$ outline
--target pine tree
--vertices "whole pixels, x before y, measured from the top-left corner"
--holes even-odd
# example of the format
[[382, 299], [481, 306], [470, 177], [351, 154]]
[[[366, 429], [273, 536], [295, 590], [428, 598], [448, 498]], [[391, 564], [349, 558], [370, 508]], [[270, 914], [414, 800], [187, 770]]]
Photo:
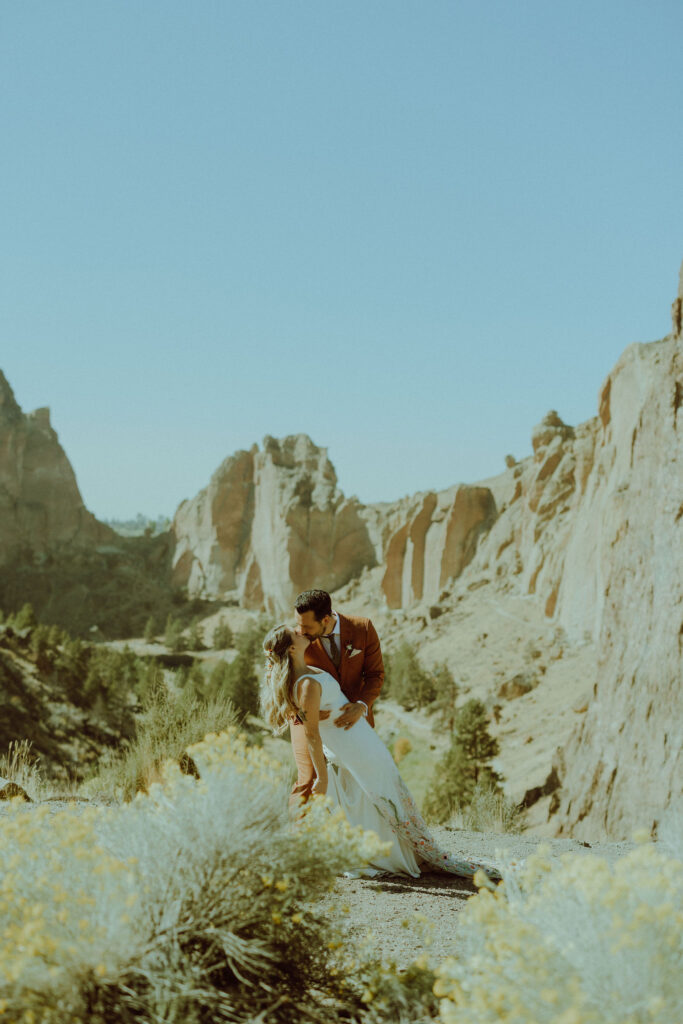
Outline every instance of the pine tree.
[[147, 643], [153, 643], [156, 637], [156, 622], [154, 617], [150, 616], [146, 624], [144, 632], [144, 638]]
[[239, 652], [236, 658], [229, 664], [229, 673], [227, 678], [228, 694], [234, 706], [239, 721], [244, 722], [249, 715], [258, 715], [260, 709], [259, 698], [259, 685], [252, 658], [247, 653]]
[[444, 662], [435, 666], [432, 676], [433, 685], [436, 695], [433, 709], [439, 712], [442, 725], [446, 727], [450, 733], [454, 732], [456, 715], [456, 703], [459, 689], [454, 677], [447, 663]]
[[213, 633], [213, 648], [217, 650], [225, 650], [233, 647], [233, 634], [229, 625], [225, 619], [221, 618]]
[[480, 700], [470, 699], [458, 712], [455, 722], [455, 732], [449, 750], [436, 767], [432, 783], [425, 802], [424, 809], [427, 816], [438, 822], [447, 821], [457, 809], [467, 807], [471, 802], [477, 785], [500, 793], [501, 776], [491, 767], [490, 762], [500, 751], [498, 741], [488, 733], [488, 718], [485, 706]]
[[187, 643], [187, 649], [193, 651], [198, 651], [205, 650], [203, 631], [198, 618], [195, 618], [190, 628]]
[[185, 645], [182, 633], [182, 626], [181, 622], [169, 613], [166, 624], [165, 635], [165, 644], [171, 652], [177, 653], [185, 649]]
[[405, 640], [392, 655], [390, 661], [389, 695], [407, 710], [412, 710], [423, 707], [435, 700], [436, 694], [433, 680], [420, 664], [415, 648]]
[[30, 603], [25, 603], [19, 612], [15, 615], [11, 616], [11, 624], [16, 630], [21, 630], [34, 627], [38, 624], [33, 607]]
[[222, 692], [229, 689], [231, 676], [230, 667], [229, 663], [221, 660], [215, 665], [210, 674], [207, 692], [207, 697], [211, 699], [217, 696]]
[[207, 699], [207, 679], [200, 661], [194, 661], [189, 673], [187, 685], [190, 693], [203, 700]]

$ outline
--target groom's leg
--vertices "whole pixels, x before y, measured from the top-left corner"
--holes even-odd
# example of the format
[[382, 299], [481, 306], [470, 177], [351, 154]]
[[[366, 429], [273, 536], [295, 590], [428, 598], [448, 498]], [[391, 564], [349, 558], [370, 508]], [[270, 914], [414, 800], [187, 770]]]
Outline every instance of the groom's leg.
[[292, 790], [290, 799], [291, 803], [306, 801], [310, 795], [316, 775], [310, 755], [303, 725], [291, 721], [290, 726], [291, 742], [298, 775], [297, 781]]

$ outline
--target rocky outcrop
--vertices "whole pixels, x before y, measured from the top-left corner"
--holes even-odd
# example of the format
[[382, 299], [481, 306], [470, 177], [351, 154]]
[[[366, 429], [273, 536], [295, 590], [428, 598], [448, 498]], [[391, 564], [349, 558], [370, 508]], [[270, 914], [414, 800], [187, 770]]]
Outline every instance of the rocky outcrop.
[[681, 690], [683, 667], [683, 431], [680, 396], [683, 391], [683, 341], [673, 336], [651, 345], [632, 345], [622, 356], [602, 390], [609, 393], [609, 406], [601, 420], [594, 470], [568, 552], [563, 613], [575, 620], [579, 600], [589, 580], [595, 601], [595, 630], [598, 636], [599, 681], [584, 718], [557, 760], [562, 786], [556, 819], [560, 832], [582, 837], [601, 835], [626, 837], [637, 827], [653, 828], [668, 806], [681, 800], [683, 733]]
[[[680, 688], [683, 671], [683, 401], [683, 337], [676, 332], [661, 341], [628, 347], [600, 390], [597, 417], [571, 430], [552, 411], [532, 433], [533, 457], [508, 468], [516, 484], [509, 499], [500, 503], [498, 517], [464, 574], [463, 583], [483, 577], [497, 579], [500, 590], [535, 596], [545, 612], [575, 642], [594, 640], [598, 654], [598, 682], [584, 716], [555, 762], [561, 788], [554, 802], [558, 832], [581, 836], [628, 837], [636, 826], [652, 827], [670, 804], [681, 799], [683, 733]], [[683, 300], [683, 280], [677, 297]]]
[[381, 547], [378, 556], [385, 569], [382, 581], [383, 597], [390, 608], [408, 607], [419, 602], [434, 603], [447, 582], [458, 577], [473, 557], [479, 538], [490, 528], [496, 517], [496, 503], [489, 488], [464, 485], [444, 492], [430, 492], [399, 502], [385, 510], [385, 524], [381, 534]]
[[37, 556], [64, 545], [80, 547], [104, 542], [115, 536], [109, 528], [98, 522], [84, 506], [73, 470], [50, 424], [49, 410], [44, 407], [26, 415], [22, 412], [4, 375], [0, 372], [0, 566], [23, 556]]
[[319, 448], [304, 434], [278, 440], [266, 436], [261, 450], [256, 446], [227, 458], [214, 474], [207, 488], [178, 508], [172, 527], [176, 540], [173, 572], [175, 582], [188, 588], [190, 594], [236, 600], [248, 608], [263, 608], [278, 615], [290, 611], [296, 592], [315, 585], [333, 591], [375, 562], [375, 552], [357, 499], [346, 499], [337, 486], [336, 474], [325, 449]]

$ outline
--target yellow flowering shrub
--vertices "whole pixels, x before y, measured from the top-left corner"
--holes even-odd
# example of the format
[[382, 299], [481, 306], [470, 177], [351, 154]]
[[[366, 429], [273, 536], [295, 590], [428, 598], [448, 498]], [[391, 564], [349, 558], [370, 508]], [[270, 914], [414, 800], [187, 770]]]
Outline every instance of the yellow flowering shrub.
[[51, 814], [47, 807], [13, 807], [0, 832], [0, 1019], [62, 1024], [85, 1020], [90, 1024], [156, 1020], [203, 1022], [248, 1020], [277, 1004], [269, 1020], [299, 1020], [301, 1008], [339, 999], [339, 984], [327, 971], [331, 928], [315, 909], [316, 898], [329, 890], [337, 874], [386, 851], [376, 835], [352, 828], [324, 799], [315, 800], [295, 825], [287, 813], [288, 785], [280, 767], [233, 729], [188, 748], [202, 776], [199, 780], [182, 774], [174, 763], [165, 764], [161, 781], [127, 805]]
[[566, 854], [556, 866], [542, 847], [517, 873], [512, 867], [494, 892], [485, 888], [465, 906], [457, 955], [438, 966], [435, 992], [441, 999], [440, 1014], [443, 1024], [530, 1024], [672, 1024], [683, 1017], [683, 863], [645, 844], [633, 850], [610, 867], [601, 857]]
[[116, 973], [140, 938], [140, 923], [133, 912], [139, 896], [132, 865], [108, 853], [98, 841], [95, 826], [98, 811], [90, 808], [77, 817], [66, 810], [52, 814], [47, 805], [31, 808], [16, 800], [3, 816], [0, 831], [0, 1007], [30, 1010], [32, 1006], [70, 1005], [76, 978], [105, 977]]

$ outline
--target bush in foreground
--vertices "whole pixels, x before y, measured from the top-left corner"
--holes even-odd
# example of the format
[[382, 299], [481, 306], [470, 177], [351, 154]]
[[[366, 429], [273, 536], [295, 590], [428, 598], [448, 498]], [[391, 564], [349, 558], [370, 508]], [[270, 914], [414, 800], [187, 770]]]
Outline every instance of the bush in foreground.
[[321, 799], [314, 802], [296, 827], [291, 827], [286, 808], [287, 787], [275, 765], [233, 730], [189, 748], [203, 776], [197, 781], [168, 764], [162, 781], [132, 803], [115, 809], [89, 808], [81, 815], [11, 806], [0, 837], [0, 1007], [10, 1019], [51, 1024], [181, 1021], [196, 1024], [263, 1019], [270, 1021], [335, 1020], [340, 1005], [362, 1007], [361, 993], [346, 992], [343, 976], [329, 969], [330, 948], [339, 948], [329, 925], [316, 911], [315, 903], [342, 870], [367, 861], [386, 849], [374, 834], [353, 829]]
[[670, 1024], [683, 1018], [683, 864], [647, 845], [634, 850], [611, 867], [599, 857], [568, 854], [554, 867], [542, 847], [519, 872], [507, 871], [504, 884], [492, 892], [483, 890], [465, 905], [456, 958], [447, 960], [437, 968], [436, 994], [442, 997], [440, 1011], [442, 1024], [529, 1024]]

